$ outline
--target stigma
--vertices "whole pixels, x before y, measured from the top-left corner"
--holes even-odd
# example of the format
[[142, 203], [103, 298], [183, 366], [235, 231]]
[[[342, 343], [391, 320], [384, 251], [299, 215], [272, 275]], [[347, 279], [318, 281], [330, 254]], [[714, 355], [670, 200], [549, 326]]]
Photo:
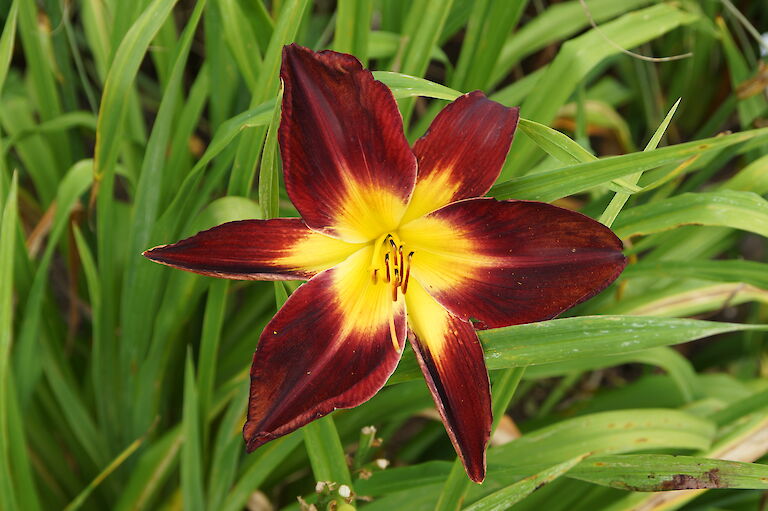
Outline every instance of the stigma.
[[408, 288], [412, 259], [414, 255], [414, 251], [407, 251], [394, 232], [382, 236], [376, 240], [370, 268], [373, 285], [384, 283], [390, 285], [393, 301], [397, 301], [399, 293], [405, 294]]

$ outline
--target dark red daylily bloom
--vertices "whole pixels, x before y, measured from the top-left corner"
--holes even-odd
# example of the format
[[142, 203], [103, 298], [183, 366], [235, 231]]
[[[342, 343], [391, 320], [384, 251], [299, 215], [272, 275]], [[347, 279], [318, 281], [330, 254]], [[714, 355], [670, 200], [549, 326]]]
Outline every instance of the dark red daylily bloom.
[[391, 92], [349, 55], [328, 51], [317, 53], [292, 44], [284, 49], [281, 76], [285, 85], [279, 136], [287, 192], [302, 217], [229, 222], [179, 242], [149, 250], [144, 254], [153, 261], [206, 275], [234, 279], [306, 279], [265, 328], [253, 359], [249, 408], [244, 433], [248, 452], [336, 409], [357, 406], [372, 397], [395, 371], [407, 334], [450, 437], [472, 480], [482, 482], [485, 474], [485, 451], [492, 421], [488, 376], [475, 328], [497, 327], [546, 320], [600, 292], [616, 278], [625, 265], [621, 241], [606, 227], [581, 214], [542, 203], [481, 198], [498, 177], [518, 122], [518, 108], [507, 108], [474, 91], [449, 104], [433, 122], [427, 134], [410, 149], [403, 133], [402, 121]]

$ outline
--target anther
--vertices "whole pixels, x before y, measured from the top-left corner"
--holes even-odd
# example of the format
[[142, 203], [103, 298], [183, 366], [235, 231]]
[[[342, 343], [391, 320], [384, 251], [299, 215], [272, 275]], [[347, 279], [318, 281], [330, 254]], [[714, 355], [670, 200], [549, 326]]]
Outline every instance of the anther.
[[377, 272], [378, 272], [378, 268], [374, 268], [372, 274], [372, 281], [374, 285], [376, 285], [378, 281]]
[[386, 273], [386, 281], [390, 283], [390, 276], [389, 257], [389, 253], [387, 253], [384, 258]]
[[392, 287], [392, 299], [393, 301], [397, 301], [397, 292], [399, 288], [398, 270], [396, 268], [394, 271], [395, 281], [393, 286]]
[[401, 272], [403, 272], [404, 267], [403, 254], [403, 247], [401, 244], [398, 249], [399, 263], [399, 267], [401, 268]]

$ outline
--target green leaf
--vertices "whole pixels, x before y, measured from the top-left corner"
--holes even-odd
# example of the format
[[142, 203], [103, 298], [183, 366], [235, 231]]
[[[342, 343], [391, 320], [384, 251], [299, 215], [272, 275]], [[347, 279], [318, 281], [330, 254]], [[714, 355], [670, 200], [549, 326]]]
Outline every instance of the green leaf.
[[373, 72], [374, 78], [380, 81], [389, 87], [396, 99], [420, 96], [425, 96], [440, 99], [453, 100], [460, 96], [462, 93], [448, 87], [420, 78], [399, 73], [382, 71]]
[[[117, 274], [115, 248], [116, 233], [114, 227], [116, 220], [114, 192], [115, 168], [121, 143], [125, 134], [124, 120], [128, 109], [126, 101], [149, 45], [171, 12], [177, 0], [153, 0], [127, 32], [116, 52], [105, 82], [97, 124], [96, 143], [94, 154], [94, 194], [98, 192], [97, 205], [97, 250], [100, 275], [101, 307], [94, 313], [99, 314], [99, 331], [94, 332], [94, 336], [109, 340], [114, 336], [117, 311]], [[129, 382], [130, 370], [125, 359], [117, 376]], [[127, 428], [129, 423], [125, 416], [130, 416], [130, 409], [125, 409], [121, 417], [120, 424]]]
[[221, 0], [213, 7], [220, 10], [224, 30], [222, 36], [228, 44], [229, 49], [237, 64], [249, 90], [256, 91], [262, 60], [260, 48], [252, 28], [242, 10], [237, 0]]
[[[128, 257], [122, 283], [120, 318], [122, 333], [120, 356], [124, 381], [147, 352], [152, 330], [152, 322], [146, 321], [157, 307], [161, 295], [156, 290], [162, 268], [145, 260], [140, 255], [149, 245], [160, 207], [165, 168], [167, 164], [167, 153], [177, 109], [180, 102], [184, 73], [193, 39], [206, 4], [205, 0], [197, 2], [174, 53], [173, 65], [146, 148], [136, 190], [131, 220], [131, 229], [128, 235]], [[114, 380], [110, 384], [109, 389], [120, 388]], [[140, 431], [134, 430], [133, 435], [139, 435]]]
[[39, 355], [41, 348], [40, 336], [41, 318], [46, 289], [49, 282], [49, 272], [58, 242], [64, 232], [72, 210], [90, 185], [93, 168], [93, 160], [82, 160], [74, 165], [67, 173], [59, 185], [56, 198], [57, 206], [46, 248], [36, 271], [34, 281], [24, 308], [14, 360], [21, 372], [16, 376], [20, 402], [24, 405], [28, 403], [42, 370], [42, 360]]
[[691, 156], [718, 151], [735, 144], [759, 140], [768, 135], [768, 128], [754, 130], [664, 147], [653, 151], [634, 153], [618, 156], [604, 158], [594, 161], [541, 172], [509, 180], [495, 185], [488, 194], [500, 199], [512, 198], [534, 200], [549, 202], [563, 197], [582, 192], [615, 179], [625, 176], [659, 167], [665, 164], [679, 162]]
[[720, 282], [738, 282], [745, 283], [768, 290], [768, 264], [751, 261], [737, 260], [722, 260], [712, 261], [702, 260], [682, 261], [666, 260], [662, 261], [642, 261], [628, 265], [620, 277], [622, 279], [646, 278], [659, 279], [699, 279]]
[[124, 489], [120, 494], [115, 507], [116, 511], [130, 511], [148, 509], [153, 509], [151, 503], [155, 493], [159, 491], [174, 469], [177, 461], [177, 456], [184, 441], [181, 428], [177, 426], [169, 431], [161, 438], [155, 441], [144, 452], [132, 471]]
[[364, 67], [367, 67], [368, 54], [368, 44], [373, 6], [373, 2], [361, 2], [357, 0], [339, 0], [337, 10], [333, 46], [334, 51], [352, 54], [360, 60]]
[[645, 350], [627, 353], [601, 356], [597, 355], [587, 358], [576, 358], [550, 364], [544, 364], [531, 367], [526, 374], [528, 378], [546, 378], [617, 366], [632, 363], [640, 363], [654, 366], [664, 369], [671, 377], [677, 386], [683, 401], [688, 402], [699, 396], [701, 391], [698, 377], [691, 363], [678, 352], [670, 348], [661, 346]]
[[639, 455], [618, 455], [594, 457], [586, 460], [569, 472], [568, 476], [595, 484], [631, 491], [650, 492], [689, 489], [722, 488], [757, 489], [764, 490], [768, 489], [768, 466], [752, 463], [747, 463], [688, 456], [676, 456], [657, 454]]
[[[600, 222], [609, 227], [611, 227], [617, 216], [626, 203], [630, 196], [628, 193], [617, 192], [599, 219]], [[656, 149], [662, 137], [666, 131], [681, 101], [679, 98], [670, 110], [665, 118], [648, 143], [644, 151], [650, 151]], [[632, 185], [636, 185], [642, 175], [640, 172], [626, 177], [626, 181]]]
[[332, 417], [327, 416], [309, 423], [302, 428], [309, 458], [316, 481], [329, 481], [351, 485], [351, 479], [346, 462], [346, 458]]
[[621, 213], [614, 226], [614, 230], [619, 237], [624, 238], [672, 229], [682, 225], [694, 224], [699, 225], [724, 226], [748, 231], [768, 237], [768, 201], [754, 193], [724, 190], [717, 192], [690, 193], [632, 208]]
[[[13, 297], [15, 244], [17, 224], [17, 192], [18, 180], [15, 172], [7, 197], [3, 198], [2, 216], [0, 218], [0, 410], [6, 410], [8, 406], [10, 386], [10, 370], [9, 361], [13, 336]], [[3, 412], [0, 416], [0, 500], [4, 509], [18, 509], [18, 499], [14, 488], [9, 453], [11, 442], [7, 413]]]
[[202, 450], [200, 430], [200, 414], [198, 396], [195, 380], [194, 368], [192, 360], [191, 349], [187, 349], [185, 369], [182, 428], [184, 440], [181, 451], [181, 487], [184, 509], [193, 510], [204, 510], [204, 498]]
[[[529, 95], [520, 107], [527, 118], [545, 124], [550, 122], [589, 72], [606, 58], [620, 53], [620, 48], [632, 48], [656, 38], [680, 26], [696, 21], [697, 17], [670, 4], [662, 3], [627, 14], [618, 19], [566, 42], [561, 48], [558, 54], [536, 85], [536, 94]], [[508, 177], [525, 173], [537, 159], [535, 146], [522, 136], [516, 140], [502, 175]], [[607, 37], [613, 44], [605, 43]]]
[[[492, 370], [513, 367], [519, 367], [633, 352], [654, 347], [673, 345], [723, 333], [754, 330], [759, 331], [768, 330], [768, 325], [756, 325], [714, 322], [688, 319], [623, 316], [586, 316], [574, 318], [568, 318], [480, 331], [479, 335], [484, 347], [487, 367]], [[414, 357], [403, 358], [395, 374], [389, 380], [389, 384], [420, 378], [421, 374]]]
[[[494, 69], [489, 85], [499, 83], [522, 58], [550, 45], [557, 41], [563, 40], [578, 33], [589, 26], [589, 20], [585, 14], [583, 7], [579, 1], [571, 1], [554, 4], [549, 4], [545, 10], [517, 30], [509, 35], [501, 50], [497, 64]], [[587, 5], [592, 16], [597, 23], [604, 22], [616, 16], [651, 3], [654, 0], [626, 0], [619, 2], [612, 0], [590, 0]]]
[[[686, 449], [708, 449], [715, 434], [714, 423], [682, 411], [663, 409], [647, 409], [637, 410], [625, 409], [613, 411], [591, 414], [571, 419], [567, 419], [526, 434], [512, 442], [489, 450], [488, 457], [489, 464], [505, 465], [509, 474], [524, 474], [585, 454], [609, 454], [663, 448]], [[496, 472], [493, 479], [501, 479], [500, 473]]]
[[301, 443], [302, 437], [301, 433], [297, 432], [272, 441], [259, 449], [260, 457], [242, 475], [230, 492], [220, 511], [240, 511], [243, 507], [255, 488], [259, 487], [263, 482], [295, 449]]
[[[280, 14], [277, 18], [270, 42], [265, 54], [256, 85], [251, 100], [251, 107], [255, 107], [265, 101], [271, 100], [278, 91], [279, 83], [279, 72], [283, 46], [289, 43], [294, 39], [308, 4], [309, 0], [287, 0], [281, 6]], [[227, 191], [229, 195], [248, 196], [252, 185], [256, 167], [262, 147], [266, 130], [261, 128], [247, 132], [238, 143], [237, 150]]]
[[519, 122], [520, 129], [532, 140], [550, 155], [563, 163], [570, 164], [576, 164], [594, 161], [598, 159], [579, 144], [564, 134], [545, 125], [526, 119], [521, 118]]
[[[402, 49], [393, 60], [392, 70], [415, 76], [423, 76], [426, 71], [432, 52], [432, 48], [436, 45], [452, 7], [453, 0], [416, 0], [411, 3], [405, 25], [402, 32]], [[405, 125], [407, 126], [414, 103], [411, 99], [401, 102], [400, 108], [403, 115]]]
[[581, 455], [571, 459], [535, 474], [513, 484], [501, 490], [497, 491], [465, 508], [465, 511], [503, 511], [507, 510], [512, 506], [540, 488], [567, 473], [571, 470], [584, 459], [586, 455]]
[[281, 117], [281, 106], [283, 91], [282, 85], [277, 96], [265, 143], [261, 161], [258, 185], [258, 192], [259, 204], [264, 212], [264, 219], [275, 218], [279, 216], [279, 172], [277, 136]]

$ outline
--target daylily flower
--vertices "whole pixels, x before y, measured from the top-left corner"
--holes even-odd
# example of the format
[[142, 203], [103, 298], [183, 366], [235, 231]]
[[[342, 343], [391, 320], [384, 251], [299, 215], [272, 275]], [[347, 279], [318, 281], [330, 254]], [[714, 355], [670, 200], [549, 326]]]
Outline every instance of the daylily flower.
[[284, 49], [281, 76], [285, 86], [279, 136], [286, 190], [301, 217], [229, 222], [179, 242], [149, 250], [144, 255], [156, 262], [209, 276], [250, 280], [305, 280], [264, 329], [252, 361], [249, 409], [243, 432], [249, 452], [339, 408], [352, 408], [373, 397], [396, 368], [408, 337], [451, 440], [471, 479], [480, 483], [485, 475], [485, 451], [492, 423], [488, 374], [475, 328], [492, 328], [550, 319], [608, 286], [625, 267], [621, 241], [607, 228], [584, 215], [543, 203], [482, 198], [497, 178], [510, 147], [519, 112], [489, 100], [479, 91], [463, 95], [440, 112], [427, 133], [410, 148], [403, 133], [402, 120], [391, 92], [351, 55], [327, 51], [317, 53], [293, 44]]

